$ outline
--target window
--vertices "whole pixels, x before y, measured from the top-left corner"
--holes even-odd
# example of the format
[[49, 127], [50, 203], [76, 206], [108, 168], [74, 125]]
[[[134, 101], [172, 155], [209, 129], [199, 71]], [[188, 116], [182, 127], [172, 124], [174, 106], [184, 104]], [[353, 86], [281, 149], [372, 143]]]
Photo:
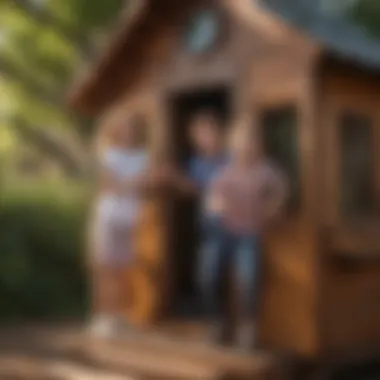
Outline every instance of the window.
[[211, 50], [215, 47], [221, 36], [223, 20], [219, 12], [211, 9], [204, 9], [193, 16], [187, 28], [185, 37], [186, 47], [189, 52], [197, 54], [206, 52]]
[[290, 192], [289, 209], [294, 210], [299, 207], [300, 199], [300, 181], [299, 158], [299, 152], [297, 120], [297, 111], [295, 107], [285, 107], [277, 109], [269, 110], [262, 112], [261, 124], [263, 132], [263, 143], [266, 155], [283, 169], [290, 183]]
[[340, 119], [339, 130], [340, 152], [340, 204], [341, 210], [345, 216], [369, 216], [374, 213], [376, 202], [375, 196], [374, 175], [374, 149], [373, 144], [374, 140], [372, 120], [364, 115], [349, 112], [342, 115]]

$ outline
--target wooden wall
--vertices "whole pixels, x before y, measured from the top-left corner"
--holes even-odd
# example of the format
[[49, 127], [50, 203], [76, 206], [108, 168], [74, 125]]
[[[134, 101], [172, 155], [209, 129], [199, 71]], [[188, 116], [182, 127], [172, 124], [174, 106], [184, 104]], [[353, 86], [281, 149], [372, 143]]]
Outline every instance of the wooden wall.
[[[353, 67], [331, 63], [324, 67], [320, 102], [322, 111], [320, 126], [326, 143], [320, 155], [324, 171], [323, 183], [324, 187], [321, 196], [325, 199], [323, 213], [325, 235], [323, 255], [324, 271], [321, 283], [319, 304], [322, 312], [321, 319], [321, 344], [325, 355], [348, 353], [362, 355], [375, 348], [380, 349], [380, 240], [379, 236], [380, 226], [380, 218], [347, 220], [339, 210], [340, 160], [340, 144], [338, 132], [338, 123], [340, 112], [349, 110], [367, 115], [373, 120], [375, 143], [378, 147], [380, 143], [380, 79], [365, 72], [360, 72]], [[374, 179], [378, 184], [379, 178], [380, 157], [377, 150], [375, 154], [375, 168]]]
[[318, 50], [310, 41], [269, 15], [258, 11], [249, 11], [241, 1], [240, 16], [256, 36], [253, 40], [251, 36], [250, 65], [248, 72], [249, 84], [248, 95], [250, 102], [249, 111], [255, 124], [260, 122], [260, 115], [263, 111], [291, 106], [297, 109], [298, 119], [297, 124], [301, 187], [301, 195], [300, 208], [296, 213], [284, 219], [269, 232], [265, 244], [265, 269], [263, 275], [262, 301], [260, 321], [260, 337], [263, 345], [274, 349], [306, 355], [314, 355], [318, 348], [317, 309], [318, 272], [319, 266], [318, 259], [319, 251], [317, 222], [314, 217], [316, 205], [316, 152], [317, 146], [315, 118], [316, 112], [314, 99], [315, 93], [314, 89], [315, 83], [313, 74]]

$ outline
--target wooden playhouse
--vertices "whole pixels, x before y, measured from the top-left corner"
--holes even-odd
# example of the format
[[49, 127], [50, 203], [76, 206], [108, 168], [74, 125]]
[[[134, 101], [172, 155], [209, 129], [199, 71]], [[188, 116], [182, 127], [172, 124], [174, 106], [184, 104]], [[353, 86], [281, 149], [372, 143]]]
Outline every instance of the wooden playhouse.
[[[260, 343], [267, 348], [312, 358], [373, 352], [380, 347], [380, 45], [359, 28], [323, 11], [318, 3], [299, 0], [145, 0], [129, 10], [101, 57], [86, 77], [78, 81], [70, 96], [71, 104], [94, 117], [108, 109], [123, 107], [135, 110], [144, 116], [149, 132], [149, 146], [154, 159], [168, 157], [179, 165], [185, 163], [189, 153], [186, 130], [189, 118], [200, 107], [213, 107], [226, 121], [243, 115], [260, 127], [266, 152], [283, 167], [290, 179], [292, 192], [287, 215], [265, 238], [265, 268], [260, 319]], [[141, 226], [139, 241], [139, 263], [134, 271], [136, 290], [134, 301], [129, 312], [136, 322], [151, 326], [164, 322], [179, 325], [187, 323], [191, 316], [180, 311], [180, 303], [192, 297], [194, 289], [195, 238], [192, 219], [194, 206], [170, 194], [147, 201], [145, 219]]]

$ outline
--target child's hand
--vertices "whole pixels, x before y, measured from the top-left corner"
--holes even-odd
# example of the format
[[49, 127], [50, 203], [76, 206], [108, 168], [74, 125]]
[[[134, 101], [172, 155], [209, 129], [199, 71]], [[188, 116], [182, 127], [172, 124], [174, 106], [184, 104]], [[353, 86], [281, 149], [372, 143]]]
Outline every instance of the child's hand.
[[217, 213], [219, 214], [224, 212], [225, 210], [225, 203], [222, 197], [219, 197], [214, 195], [209, 197], [206, 202], [206, 206], [207, 210], [213, 213]]
[[188, 180], [188, 178], [182, 173], [178, 170], [174, 170], [173, 169], [171, 178], [172, 184], [173, 185], [179, 188], [181, 188], [183, 184], [187, 182]]
[[197, 187], [195, 183], [189, 178], [187, 176], [177, 169], [173, 168], [171, 172], [170, 181], [170, 185], [171, 185], [177, 190], [185, 194], [191, 195], [197, 193]]

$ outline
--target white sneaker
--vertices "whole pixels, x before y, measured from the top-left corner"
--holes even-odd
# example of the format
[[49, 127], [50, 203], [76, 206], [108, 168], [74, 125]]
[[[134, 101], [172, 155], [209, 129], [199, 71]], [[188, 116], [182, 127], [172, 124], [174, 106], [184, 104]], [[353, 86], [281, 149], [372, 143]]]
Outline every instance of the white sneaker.
[[253, 324], [249, 323], [242, 326], [238, 329], [238, 337], [237, 335], [238, 344], [241, 349], [249, 351], [255, 348], [256, 342], [256, 326]]
[[109, 338], [115, 335], [116, 334], [117, 326], [117, 321], [114, 317], [106, 315], [101, 315], [94, 318], [89, 327], [89, 330], [90, 334], [96, 337], [101, 338]]
[[214, 321], [210, 327], [208, 332], [206, 336], [208, 343], [212, 344], [216, 344], [218, 345], [223, 343], [225, 338], [225, 334], [226, 328], [225, 323], [224, 323], [220, 321]]

